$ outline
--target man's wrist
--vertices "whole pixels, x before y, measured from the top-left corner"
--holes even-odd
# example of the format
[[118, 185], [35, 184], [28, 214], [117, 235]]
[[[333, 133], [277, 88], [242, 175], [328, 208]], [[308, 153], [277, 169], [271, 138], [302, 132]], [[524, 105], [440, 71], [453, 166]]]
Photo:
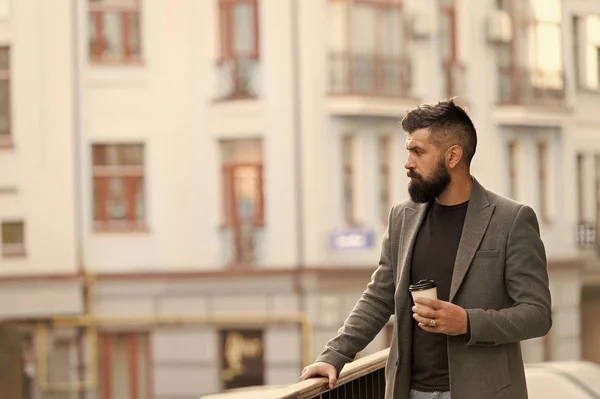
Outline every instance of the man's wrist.
[[470, 325], [468, 311], [467, 313], [465, 309], [466, 318], [466, 322], [465, 333], [464, 333], [466, 341], [470, 340]]

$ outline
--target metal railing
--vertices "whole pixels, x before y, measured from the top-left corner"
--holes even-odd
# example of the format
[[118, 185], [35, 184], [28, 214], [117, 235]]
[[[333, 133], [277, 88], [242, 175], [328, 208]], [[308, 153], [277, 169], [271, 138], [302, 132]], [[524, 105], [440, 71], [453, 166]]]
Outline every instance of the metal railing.
[[260, 80], [260, 63], [257, 58], [247, 57], [238, 57], [231, 59], [222, 59], [217, 62], [217, 88], [216, 99], [220, 100], [237, 99], [254, 98], [259, 96]]
[[582, 221], [577, 223], [576, 227], [575, 238], [576, 244], [579, 249], [591, 249], [597, 246], [597, 240], [596, 223], [592, 222], [584, 222]]
[[245, 226], [225, 227], [221, 229], [222, 250], [223, 263], [233, 265], [250, 265], [262, 259], [262, 253], [264, 241], [263, 238], [264, 232], [263, 228], [250, 225], [243, 225]]
[[537, 69], [530, 69], [508, 66], [510, 67], [500, 67], [498, 70], [499, 81], [498, 92], [498, 101], [502, 104], [519, 104], [528, 105], [549, 103], [553, 104], [562, 103], [565, 98], [565, 83], [563, 71], [556, 71]]
[[365, 55], [346, 53], [331, 53], [329, 57], [330, 89], [330, 94], [379, 96], [388, 97], [406, 97], [410, 94], [411, 86], [411, 64], [409, 58], [398, 56]]
[[270, 394], [265, 394], [264, 399], [339, 399], [347, 398], [352, 399], [371, 398], [375, 399], [380, 398], [384, 398], [385, 390], [385, 367], [389, 353], [389, 347], [373, 354], [366, 356], [348, 364], [344, 367], [333, 390], [329, 390], [327, 386], [328, 382], [326, 378], [315, 378], [306, 380]]

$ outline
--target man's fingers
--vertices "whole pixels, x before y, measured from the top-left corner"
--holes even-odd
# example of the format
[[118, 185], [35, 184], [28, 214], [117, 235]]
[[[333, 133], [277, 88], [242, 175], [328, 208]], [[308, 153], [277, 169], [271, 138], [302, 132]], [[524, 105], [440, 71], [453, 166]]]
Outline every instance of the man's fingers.
[[302, 375], [300, 376], [300, 380], [302, 381], [312, 377], [313, 376], [317, 374], [315, 370], [311, 368], [305, 368], [303, 371]]
[[427, 306], [435, 310], [441, 309], [442, 305], [442, 301], [435, 299], [420, 297], [419, 298], [415, 298], [414, 301], [417, 304], [419, 304]]
[[416, 313], [421, 316], [427, 318], [438, 318], [438, 316], [437, 311], [434, 310], [430, 308], [428, 308], [421, 306], [413, 306], [412, 309], [413, 312]]
[[426, 325], [430, 322], [431, 318], [427, 318], [423, 317], [416, 313], [413, 313], [413, 318], [420, 323]]
[[314, 377], [319, 377], [319, 376], [327, 378], [328, 384], [329, 389], [333, 389], [337, 381], [337, 371], [334, 366], [323, 362], [319, 362], [315, 364], [307, 367], [303, 369], [303, 372], [299, 379], [302, 381]]

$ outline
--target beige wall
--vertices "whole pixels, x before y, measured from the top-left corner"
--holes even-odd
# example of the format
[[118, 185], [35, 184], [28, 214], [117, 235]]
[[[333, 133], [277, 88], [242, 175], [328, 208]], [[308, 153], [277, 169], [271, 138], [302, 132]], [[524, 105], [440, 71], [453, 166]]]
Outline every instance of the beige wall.
[[0, 21], [0, 44], [10, 46], [11, 121], [14, 149], [0, 149], [0, 187], [11, 187], [16, 190], [12, 193], [0, 194], [0, 220], [23, 220], [25, 224], [25, 240], [26, 258], [0, 258], [0, 275], [42, 273], [71, 273], [76, 271], [76, 229], [74, 127], [73, 43], [72, 10], [70, 0], [58, 0], [50, 2], [30, 0], [10, 1], [10, 13]]

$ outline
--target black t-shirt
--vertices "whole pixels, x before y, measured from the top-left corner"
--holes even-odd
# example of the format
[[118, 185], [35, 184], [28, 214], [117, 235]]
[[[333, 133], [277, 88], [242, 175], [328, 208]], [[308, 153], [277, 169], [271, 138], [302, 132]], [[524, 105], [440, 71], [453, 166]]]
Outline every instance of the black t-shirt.
[[[434, 201], [431, 205], [419, 230], [414, 246], [411, 264], [411, 284], [423, 279], [432, 279], [436, 282], [438, 299], [448, 302], [455, 260], [466, 214], [468, 202], [452, 206], [443, 206]], [[449, 383], [447, 345], [447, 338], [445, 334], [432, 333], [422, 330], [413, 318], [412, 343], [412, 372], [411, 389], [428, 392], [435, 391], [449, 391]]]

